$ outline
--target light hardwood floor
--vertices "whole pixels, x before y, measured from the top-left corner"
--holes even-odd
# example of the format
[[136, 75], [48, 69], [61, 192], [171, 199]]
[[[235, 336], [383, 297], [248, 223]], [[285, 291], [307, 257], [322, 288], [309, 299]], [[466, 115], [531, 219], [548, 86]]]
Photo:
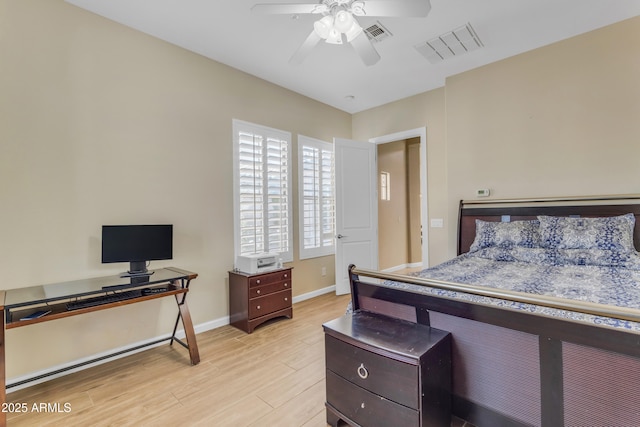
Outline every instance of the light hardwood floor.
[[[247, 334], [230, 326], [226, 326], [196, 335], [202, 362], [198, 365], [190, 366], [187, 350], [177, 345], [171, 347], [167, 344], [76, 373], [10, 393], [7, 397], [7, 403], [26, 403], [30, 411], [24, 414], [11, 414], [8, 418], [8, 426], [187, 426], [326, 427], [325, 407], [325, 380], [323, 323], [343, 315], [350, 297], [327, 294], [294, 305], [294, 319], [274, 320]], [[34, 404], [59, 404], [61, 413], [31, 411]], [[451, 426], [463, 427], [465, 423], [457, 419]], [[65, 404], [69, 404], [70, 412], [64, 412]]]
[[[226, 326], [196, 335], [202, 362], [194, 367], [189, 364], [188, 352], [182, 346], [165, 344], [155, 348], [8, 394], [7, 403], [26, 403], [30, 411], [25, 414], [13, 414], [8, 417], [8, 426], [40, 426], [59, 425], [69, 426], [124, 425], [147, 426], [286, 426], [325, 427], [324, 340], [321, 324], [343, 314], [350, 297], [327, 294], [294, 305], [294, 318], [273, 321], [258, 328], [251, 334]], [[33, 403], [60, 404], [61, 413], [32, 412]], [[64, 405], [68, 403], [71, 410], [65, 414]]]

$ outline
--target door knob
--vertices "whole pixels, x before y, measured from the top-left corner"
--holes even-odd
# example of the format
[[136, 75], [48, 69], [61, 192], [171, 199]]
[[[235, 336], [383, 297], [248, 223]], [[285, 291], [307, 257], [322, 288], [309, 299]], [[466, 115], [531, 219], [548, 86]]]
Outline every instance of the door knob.
[[345, 237], [348, 237], [341, 234], [338, 234], [336, 237], [336, 238], [341, 239]]

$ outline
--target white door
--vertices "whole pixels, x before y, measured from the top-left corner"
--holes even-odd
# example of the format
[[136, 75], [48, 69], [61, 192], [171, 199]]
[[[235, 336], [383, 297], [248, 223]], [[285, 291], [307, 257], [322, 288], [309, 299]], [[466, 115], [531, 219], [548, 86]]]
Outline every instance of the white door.
[[336, 295], [345, 294], [350, 292], [348, 273], [348, 265], [353, 264], [360, 268], [377, 269], [378, 265], [377, 212], [377, 176], [376, 145], [368, 142], [361, 142], [334, 138], [336, 201], [336, 246], [335, 257], [336, 279]]

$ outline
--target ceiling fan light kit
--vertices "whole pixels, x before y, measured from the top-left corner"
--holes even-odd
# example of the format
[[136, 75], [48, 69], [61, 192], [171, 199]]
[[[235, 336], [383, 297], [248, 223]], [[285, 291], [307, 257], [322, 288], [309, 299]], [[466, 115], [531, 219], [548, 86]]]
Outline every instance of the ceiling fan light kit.
[[343, 44], [343, 38], [352, 45], [366, 66], [372, 65], [379, 61], [380, 56], [354, 16], [420, 17], [427, 16], [431, 8], [430, 0], [323, 0], [319, 3], [305, 4], [257, 4], [251, 9], [254, 13], [277, 14], [323, 14], [322, 18], [314, 22], [312, 32], [294, 54], [290, 60], [291, 63], [301, 63], [310, 51], [322, 40], [330, 44]]
[[330, 31], [333, 27], [334, 23], [334, 19], [332, 15], [327, 15], [322, 18], [314, 23], [314, 29], [317, 35], [323, 39], [327, 39], [329, 35]]
[[362, 28], [357, 22], [351, 13], [345, 9], [341, 9], [333, 14], [324, 16], [324, 17], [314, 23], [314, 30], [319, 37], [323, 39], [328, 43], [333, 44], [343, 44], [342, 35], [344, 35], [349, 43], [362, 32]]

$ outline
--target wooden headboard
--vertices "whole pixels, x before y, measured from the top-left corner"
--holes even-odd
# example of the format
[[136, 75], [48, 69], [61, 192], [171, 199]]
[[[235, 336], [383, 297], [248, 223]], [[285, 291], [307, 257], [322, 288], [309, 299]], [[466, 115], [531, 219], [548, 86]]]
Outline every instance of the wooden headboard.
[[[617, 195], [611, 196], [576, 197], [533, 199], [477, 200], [467, 201], [461, 200], [459, 210], [458, 237], [458, 255], [468, 251], [475, 237], [475, 219], [499, 222], [504, 220], [508, 221], [536, 219], [537, 215], [562, 216], [601, 217], [622, 215], [632, 213], [636, 216], [636, 224], [640, 224], [640, 195]], [[634, 242], [636, 250], [640, 250], [640, 226], [636, 225], [634, 232]]]

